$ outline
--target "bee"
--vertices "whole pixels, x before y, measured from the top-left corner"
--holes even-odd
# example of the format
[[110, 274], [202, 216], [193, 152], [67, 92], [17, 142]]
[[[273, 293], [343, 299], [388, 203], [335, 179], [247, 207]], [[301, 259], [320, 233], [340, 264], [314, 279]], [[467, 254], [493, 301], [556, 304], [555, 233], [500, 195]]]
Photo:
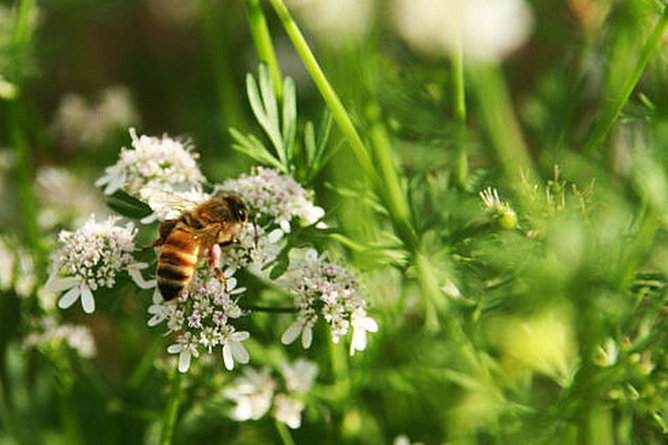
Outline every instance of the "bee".
[[249, 217], [248, 208], [237, 194], [227, 193], [220, 196], [211, 198], [189, 209], [183, 210], [177, 218], [164, 220], [159, 227], [159, 238], [153, 242], [152, 247], [164, 246], [158, 258], [157, 275], [157, 285], [164, 299], [168, 301], [180, 296], [192, 278], [202, 256], [208, 253], [208, 260], [216, 275], [227, 288], [226, 278], [219, 266], [221, 249], [239, 244], [241, 231]]

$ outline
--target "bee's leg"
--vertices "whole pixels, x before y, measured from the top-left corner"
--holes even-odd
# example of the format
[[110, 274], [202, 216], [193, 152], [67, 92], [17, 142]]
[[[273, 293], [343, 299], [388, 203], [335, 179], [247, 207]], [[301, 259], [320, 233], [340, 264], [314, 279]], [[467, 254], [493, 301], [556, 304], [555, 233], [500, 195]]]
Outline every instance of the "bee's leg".
[[210, 265], [216, 275], [222, 282], [226, 293], [228, 293], [227, 280], [221, 268], [220, 269], [221, 248], [219, 244], [215, 244], [210, 248], [209, 255], [209, 259]]

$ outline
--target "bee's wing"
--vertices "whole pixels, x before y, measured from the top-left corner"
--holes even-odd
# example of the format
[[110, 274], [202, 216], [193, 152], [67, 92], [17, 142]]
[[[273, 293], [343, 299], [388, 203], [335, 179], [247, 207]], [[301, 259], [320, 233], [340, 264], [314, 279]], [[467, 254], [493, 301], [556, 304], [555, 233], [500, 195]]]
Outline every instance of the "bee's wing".
[[132, 194], [145, 201], [154, 212], [155, 216], [159, 219], [164, 220], [177, 218], [183, 211], [192, 209], [211, 197], [199, 190], [179, 191], [169, 191], [148, 185], [143, 185], [132, 190]]

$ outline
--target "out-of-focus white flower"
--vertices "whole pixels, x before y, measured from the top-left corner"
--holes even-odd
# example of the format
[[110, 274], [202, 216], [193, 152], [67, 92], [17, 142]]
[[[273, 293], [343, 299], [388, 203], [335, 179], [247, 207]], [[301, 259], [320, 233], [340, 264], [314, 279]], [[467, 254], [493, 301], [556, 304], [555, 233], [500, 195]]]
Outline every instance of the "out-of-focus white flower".
[[205, 179], [196, 163], [197, 154], [188, 146], [167, 136], [160, 139], [143, 135], [138, 137], [134, 128], [130, 128], [133, 149], [122, 148], [119, 161], [105, 170], [105, 175], [96, 181], [96, 186], [105, 186], [104, 190], [105, 194], [111, 194], [126, 185], [131, 187], [146, 186], [165, 191], [184, 191], [198, 189]]
[[38, 218], [39, 225], [45, 230], [52, 229], [60, 224], [82, 222], [82, 219], [93, 213], [100, 215], [105, 215], [106, 207], [99, 195], [99, 191], [84, 181], [78, 178], [65, 169], [54, 167], [43, 167], [38, 170], [36, 176], [36, 190], [40, 203]]
[[375, 320], [367, 316], [365, 311], [362, 307], [358, 307], [351, 313], [351, 325], [353, 329], [352, 338], [350, 345], [350, 356], [354, 355], [355, 351], [362, 351], [366, 349], [367, 341], [367, 332], [378, 332], [378, 326]]
[[431, 53], [446, 53], [454, 51], [461, 45], [465, 58], [474, 61], [492, 61], [500, 59], [523, 44], [529, 36], [532, 24], [532, 13], [524, 0], [394, 0], [392, 7], [393, 18], [399, 32], [410, 45], [421, 51]]
[[[46, 291], [57, 292], [66, 291], [57, 304], [61, 308], [67, 308], [80, 298], [85, 313], [93, 313], [95, 308], [94, 291], [101, 287], [114, 287], [116, 280], [116, 275], [120, 272], [140, 269], [146, 266], [142, 263], [137, 263], [132, 254], [135, 249], [134, 238], [137, 231], [130, 222], [122, 227], [116, 225], [119, 217], [110, 217], [101, 222], [96, 222], [93, 215], [83, 226], [74, 232], [60, 231], [59, 240], [62, 245], [53, 257], [53, 271], [44, 287]], [[136, 284], [146, 288], [155, 286], [155, 281], [142, 280]]]
[[54, 118], [53, 129], [56, 134], [63, 139], [66, 144], [76, 146], [96, 146], [108, 139], [110, 135], [137, 122], [139, 118], [128, 89], [123, 86], [111, 86], [101, 92], [98, 101], [93, 104], [88, 103], [80, 94], [68, 94], [62, 97]]
[[63, 344], [73, 349], [83, 358], [91, 358], [95, 356], [96, 352], [96, 346], [95, 341], [90, 331], [86, 326], [69, 324], [59, 324], [54, 317], [46, 317], [38, 321], [35, 331], [30, 334], [25, 338], [24, 343], [25, 347], [50, 347]]
[[358, 40], [364, 37], [370, 27], [373, 10], [373, 0], [338, 0], [333, 2], [325, 0], [287, 0], [287, 4], [294, 13], [314, 35], [326, 43], [335, 46], [346, 43], [346, 39], [353, 40]]
[[148, 9], [151, 14], [158, 22], [164, 26], [183, 26], [191, 24], [197, 19], [197, 6], [195, 2], [179, 0], [147, 0]]
[[304, 402], [284, 394], [277, 394], [274, 400], [275, 409], [274, 410], [274, 415], [277, 420], [284, 423], [294, 430], [301, 426], [301, 414], [304, 408]]
[[301, 394], [306, 393], [311, 387], [314, 381], [318, 371], [317, 364], [306, 359], [299, 358], [291, 365], [287, 363], [283, 363], [281, 367], [281, 372], [285, 380], [286, 387], [289, 391]]
[[19, 89], [16, 84], [9, 82], [4, 76], [0, 75], [0, 98], [7, 100], [11, 100], [15, 98], [18, 94]]
[[16, 249], [16, 263], [14, 287], [16, 294], [20, 296], [27, 297], [32, 294], [38, 281], [35, 269], [34, 259], [27, 249], [21, 248]]
[[243, 376], [236, 379], [234, 386], [225, 391], [225, 396], [235, 401], [236, 405], [231, 414], [232, 418], [237, 421], [256, 420], [262, 417], [270, 409], [276, 383], [274, 379], [270, 377], [270, 371], [267, 369], [258, 372], [250, 368], [245, 368]]
[[0, 237], [0, 290], [7, 291], [12, 287], [14, 280], [14, 274], [16, 258], [12, 249], [4, 238]]
[[248, 362], [249, 356], [241, 342], [250, 337], [247, 331], [237, 331], [229, 321], [243, 316], [243, 312], [232, 298], [243, 293], [246, 288], [237, 288], [237, 280], [232, 276], [233, 270], [225, 270], [227, 289], [217, 277], [211, 276], [210, 270], [197, 270], [182, 296], [168, 303], [164, 302], [158, 291], [154, 292], [153, 303], [147, 310], [151, 317], [148, 321], [148, 326], [155, 326], [166, 321], [167, 334], [177, 333], [177, 343], [170, 346], [168, 352], [179, 355], [179, 370], [184, 373], [188, 370], [192, 356], [197, 356], [201, 353], [212, 354], [214, 349], [220, 347], [225, 367], [232, 371], [235, 362], [244, 364]]

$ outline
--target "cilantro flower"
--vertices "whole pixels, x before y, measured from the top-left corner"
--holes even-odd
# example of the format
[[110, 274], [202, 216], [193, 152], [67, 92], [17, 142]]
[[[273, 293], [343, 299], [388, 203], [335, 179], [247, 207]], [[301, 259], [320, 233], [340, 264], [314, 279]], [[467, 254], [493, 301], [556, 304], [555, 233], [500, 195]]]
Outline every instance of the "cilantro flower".
[[152, 327], [165, 322], [168, 334], [176, 334], [176, 342], [168, 347], [168, 353], [179, 355], [178, 365], [180, 372], [185, 372], [189, 369], [192, 357], [198, 357], [203, 353], [213, 354], [214, 349], [220, 347], [225, 367], [229, 370], [233, 370], [235, 362], [243, 364], [249, 362], [249, 356], [241, 342], [250, 337], [247, 331], [237, 331], [230, 321], [245, 315], [232, 298], [243, 293], [246, 288], [237, 288], [237, 280], [232, 275], [233, 271], [229, 269], [225, 271], [227, 278], [227, 291], [221, 281], [206, 270], [199, 270], [188, 285], [185, 293], [174, 301], [164, 302], [158, 291], [155, 292], [153, 303], [147, 310], [151, 316], [147, 324]]
[[149, 185], [158, 189], [179, 190], [197, 188], [205, 179], [196, 163], [198, 155], [192, 151], [192, 148], [165, 135], [161, 139], [142, 135], [138, 137], [134, 128], [130, 128], [133, 149], [122, 148], [118, 162], [105, 170], [105, 175], [96, 182], [96, 186], [105, 186], [104, 193], [110, 195], [127, 184], [133, 187], [140, 185]]
[[142, 277], [140, 270], [148, 266], [144, 263], [137, 263], [132, 255], [135, 250], [134, 238], [137, 232], [131, 222], [122, 227], [117, 225], [119, 217], [110, 217], [98, 223], [92, 215], [83, 226], [74, 232], [61, 231], [59, 235], [61, 246], [53, 257], [53, 271], [44, 287], [48, 292], [65, 292], [57, 303], [60, 308], [68, 308], [80, 298], [84, 312], [91, 313], [96, 309], [92, 291], [105, 287], [110, 288], [114, 287], [118, 273], [122, 271], [127, 272], [136, 284], [143, 289], [155, 286], [155, 280], [147, 281]]

